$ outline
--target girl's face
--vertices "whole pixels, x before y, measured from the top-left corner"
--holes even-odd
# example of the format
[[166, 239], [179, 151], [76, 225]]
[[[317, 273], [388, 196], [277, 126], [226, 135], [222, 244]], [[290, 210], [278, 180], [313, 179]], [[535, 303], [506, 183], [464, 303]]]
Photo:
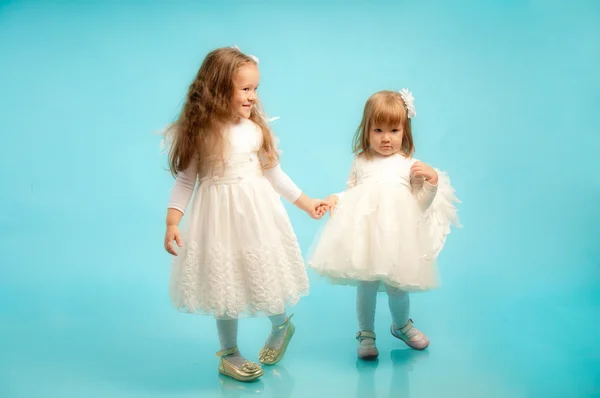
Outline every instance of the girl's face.
[[372, 125], [369, 132], [369, 142], [372, 150], [383, 156], [391, 156], [401, 151], [402, 147], [403, 133], [403, 129], [402, 125], [398, 126], [394, 126]]
[[259, 71], [256, 65], [251, 63], [248, 63], [241, 66], [237, 71], [233, 79], [234, 89], [234, 93], [231, 105], [233, 114], [239, 117], [248, 119], [251, 115], [252, 109], [257, 101], [257, 93], [260, 77]]

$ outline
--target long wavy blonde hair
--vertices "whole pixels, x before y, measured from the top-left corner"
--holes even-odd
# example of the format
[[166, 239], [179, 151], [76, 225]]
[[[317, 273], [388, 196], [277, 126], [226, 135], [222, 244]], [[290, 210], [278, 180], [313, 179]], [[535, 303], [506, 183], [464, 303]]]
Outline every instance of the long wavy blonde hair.
[[[198, 169], [202, 170], [212, 162], [224, 159], [227, 142], [224, 136], [224, 130], [228, 123], [235, 121], [236, 117], [230, 106], [234, 95], [234, 85], [233, 80], [238, 69], [248, 63], [257, 64], [252, 58], [235, 48], [219, 48], [209, 53], [205, 58], [188, 90], [186, 100], [178, 119], [167, 128], [167, 133], [173, 139], [169, 151], [169, 164], [171, 173], [175, 176], [181, 171], [186, 169], [192, 161], [198, 160]], [[277, 163], [278, 157], [272, 133], [265, 118], [260, 102], [257, 100], [249, 119], [259, 126], [263, 134], [261, 151], [265, 154], [268, 162], [262, 166], [266, 168], [272, 167]]]
[[408, 111], [405, 103], [400, 93], [387, 90], [374, 93], [367, 101], [365, 105], [361, 122], [355, 134], [353, 141], [353, 152], [358, 155], [364, 154], [367, 158], [371, 156], [370, 147], [370, 131], [373, 125], [394, 126], [403, 125], [403, 133], [401, 151], [408, 157], [412, 156], [415, 150], [414, 140], [412, 135], [411, 120], [408, 116]]

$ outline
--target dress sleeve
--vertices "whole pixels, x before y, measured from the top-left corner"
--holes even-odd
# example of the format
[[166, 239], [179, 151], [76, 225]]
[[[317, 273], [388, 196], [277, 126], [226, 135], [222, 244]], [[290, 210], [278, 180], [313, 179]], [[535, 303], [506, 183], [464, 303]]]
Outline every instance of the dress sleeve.
[[413, 192], [422, 211], [426, 210], [430, 207], [434, 200], [436, 196], [438, 189], [438, 185], [434, 185], [420, 178], [420, 182], [413, 182]]
[[[279, 162], [275, 166], [263, 170], [263, 174], [270, 183], [275, 191], [288, 202], [293, 203], [301, 196], [302, 191], [283, 170]], [[257, 153], [262, 164], [266, 164], [268, 160], [262, 149]], [[279, 148], [279, 139], [273, 134], [273, 143], [277, 152], [281, 155], [281, 152]]]
[[198, 164], [197, 159], [193, 158], [188, 167], [178, 173], [172, 190], [168, 206], [168, 208], [174, 208], [184, 213], [189, 203], [197, 182], [198, 172]]
[[[411, 174], [411, 190], [417, 201], [422, 211], [426, 211], [430, 207], [434, 200], [438, 191], [438, 185], [434, 185], [430, 183], [421, 177], [413, 178]], [[413, 158], [410, 164], [411, 168], [418, 160]]]
[[271, 184], [276, 192], [288, 202], [293, 203], [301, 196], [302, 192], [292, 180], [282, 169], [279, 163], [277, 165], [271, 168], [264, 170], [263, 174], [265, 177]]

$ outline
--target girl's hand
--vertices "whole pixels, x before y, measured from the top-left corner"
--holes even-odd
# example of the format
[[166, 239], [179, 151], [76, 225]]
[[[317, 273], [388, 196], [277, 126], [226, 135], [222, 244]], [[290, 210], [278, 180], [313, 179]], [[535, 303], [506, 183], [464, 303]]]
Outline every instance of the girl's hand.
[[325, 215], [330, 208], [328, 205], [320, 205], [316, 210], [318, 216], [321, 218]]
[[333, 215], [334, 210], [339, 200], [338, 196], [336, 195], [330, 195], [330, 196], [326, 198], [325, 202], [326, 202], [328, 206], [328, 210], [330, 211], [330, 215]]
[[167, 252], [175, 256], [178, 256], [174, 249], [172, 244], [175, 239], [177, 246], [182, 247], [181, 237], [180, 234], [179, 229], [177, 225], [168, 225], [165, 235], [164, 243], [164, 247]]
[[312, 218], [317, 220], [321, 218], [325, 214], [327, 210], [322, 209], [327, 206], [327, 204], [324, 200], [320, 199], [310, 199], [311, 203], [310, 207], [306, 210], [307, 214]]
[[413, 164], [411, 168], [411, 174], [412, 178], [422, 178], [426, 181], [433, 185], [437, 185], [438, 181], [438, 176], [435, 170], [428, 165], [424, 163], [418, 161]]
[[324, 213], [320, 207], [326, 205], [326, 202], [320, 199], [312, 199], [303, 193], [302, 193], [298, 199], [294, 203], [295, 206], [304, 211], [312, 218], [319, 220], [323, 215]]
[[332, 195], [325, 199], [324, 204], [322, 204], [317, 208], [317, 212], [320, 216], [320, 217], [324, 216], [327, 212], [328, 211], [330, 211], [330, 214], [333, 214], [333, 210], [337, 203], [339, 199], [336, 195]]

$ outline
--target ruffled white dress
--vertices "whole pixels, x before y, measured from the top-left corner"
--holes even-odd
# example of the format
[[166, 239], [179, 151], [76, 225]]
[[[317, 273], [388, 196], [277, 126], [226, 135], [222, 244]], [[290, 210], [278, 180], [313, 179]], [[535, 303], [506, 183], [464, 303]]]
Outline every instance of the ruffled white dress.
[[[353, 163], [346, 192], [339, 194], [340, 199], [333, 215], [325, 225], [311, 250], [309, 266], [321, 275], [328, 277], [332, 283], [354, 285], [359, 281], [381, 281], [390, 286], [409, 292], [430, 290], [440, 285], [436, 259], [444, 244], [452, 223], [458, 225], [457, 211], [453, 202], [458, 202], [447, 175], [437, 169], [439, 183], [435, 187], [421, 178], [411, 181], [410, 168], [418, 160], [397, 154], [389, 157], [376, 156], [368, 159], [364, 156], [357, 156]], [[381, 283], [380, 291], [386, 287]]]
[[[198, 175], [196, 162], [178, 175], [168, 206], [184, 212], [186, 228], [182, 228], [183, 245], [172, 263], [170, 292], [174, 306], [184, 312], [214, 315], [216, 319], [233, 319], [250, 316], [280, 314], [298, 302], [300, 297], [309, 292], [309, 282], [298, 242], [280, 196], [293, 203], [302, 193], [279, 167], [263, 170], [261, 164], [262, 131], [252, 121], [245, 119], [227, 129], [228, 149], [225, 166], [216, 168], [210, 175]], [[199, 181], [190, 208], [186, 209], [197, 181]]]

